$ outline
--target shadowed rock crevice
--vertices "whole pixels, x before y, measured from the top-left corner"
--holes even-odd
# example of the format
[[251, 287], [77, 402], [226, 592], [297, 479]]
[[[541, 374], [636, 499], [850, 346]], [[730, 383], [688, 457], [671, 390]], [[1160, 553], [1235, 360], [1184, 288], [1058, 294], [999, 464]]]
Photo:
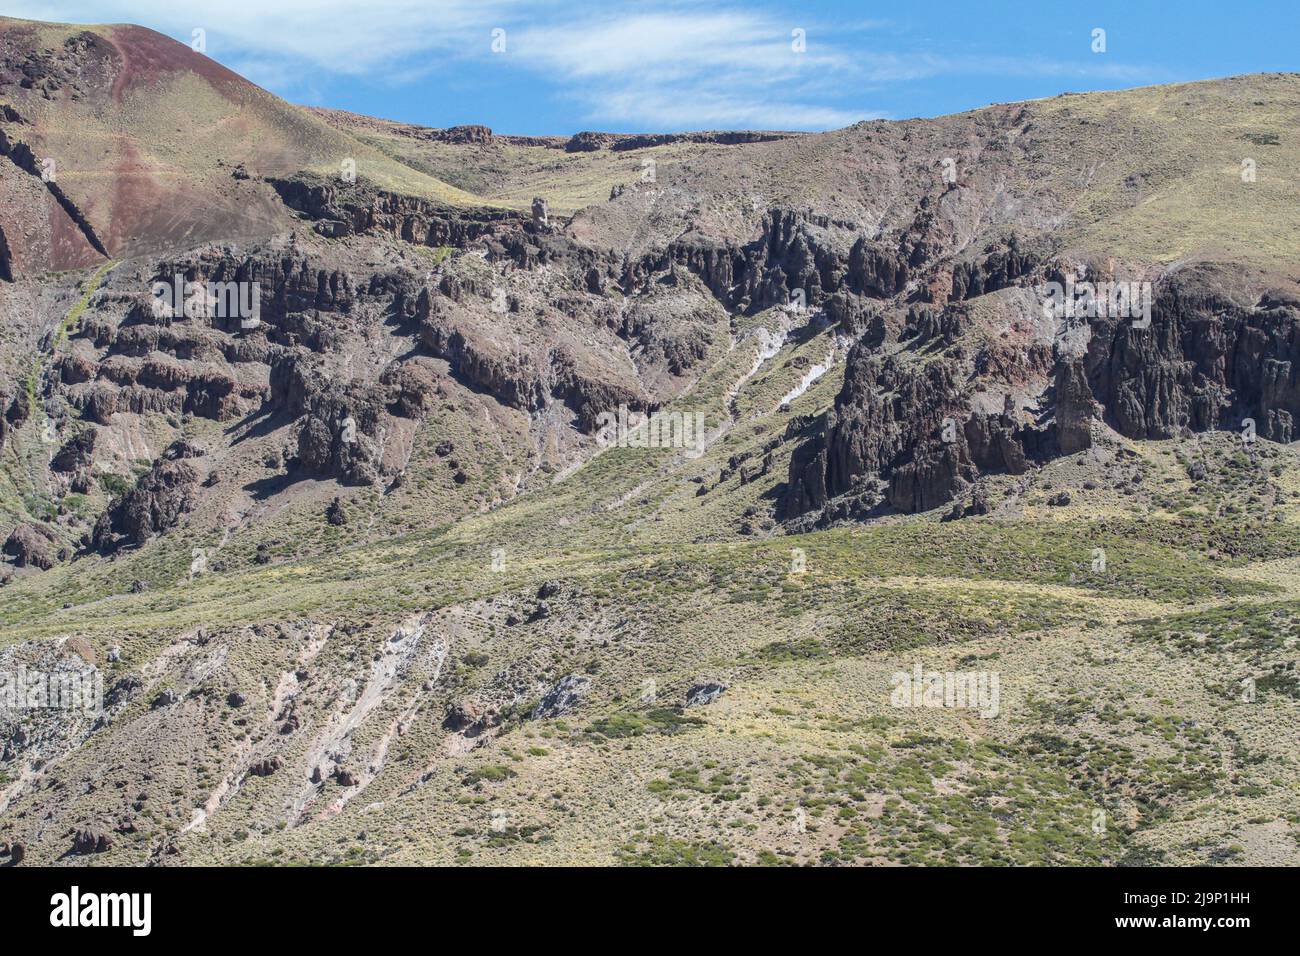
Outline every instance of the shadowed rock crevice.
[[89, 222], [81, 211], [64, 192], [53, 178], [46, 179], [42, 174], [41, 166], [29, 146], [21, 141], [10, 141], [2, 130], [0, 130], [0, 155], [5, 156], [18, 168], [31, 175], [42, 179], [47, 190], [68, 217], [75, 225], [93, 249], [105, 258], [109, 258], [109, 253]]
[[5, 232], [2, 225], [0, 225], [0, 281], [10, 282], [14, 282], [14, 277], [12, 265], [12, 255]]

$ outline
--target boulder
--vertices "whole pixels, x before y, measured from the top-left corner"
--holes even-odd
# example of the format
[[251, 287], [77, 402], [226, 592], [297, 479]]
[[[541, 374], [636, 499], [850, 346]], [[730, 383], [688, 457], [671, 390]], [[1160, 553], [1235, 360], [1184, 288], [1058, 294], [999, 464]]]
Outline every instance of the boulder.
[[578, 674], [569, 674], [547, 690], [530, 715], [532, 720], [562, 716], [572, 711], [590, 691], [591, 683], [589, 678]]
[[173, 705], [180, 700], [180, 696], [174, 689], [166, 689], [155, 697], [151, 704], [151, 710], [156, 710], [165, 707]]
[[71, 851], [72, 855], [88, 855], [104, 853], [112, 848], [113, 842], [111, 835], [106, 831], [100, 828], [88, 826], [76, 830], [74, 834]]
[[727, 689], [727, 685], [719, 681], [707, 680], [695, 684], [686, 693], [685, 703], [686, 707], [707, 705], [716, 701]]
[[15, 565], [19, 567], [34, 567], [44, 570], [51, 568], [56, 561], [58, 540], [53, 532], [41, 525], [29, 521], [17, 526], [11, 533], [3, 545], [3, 553], [13, 559]]

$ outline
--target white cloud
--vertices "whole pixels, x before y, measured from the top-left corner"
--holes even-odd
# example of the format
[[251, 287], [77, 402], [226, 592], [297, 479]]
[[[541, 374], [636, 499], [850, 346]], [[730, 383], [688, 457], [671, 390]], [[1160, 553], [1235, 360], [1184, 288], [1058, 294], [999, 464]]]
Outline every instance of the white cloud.
[[863, 75], [868, 81], [881, 83], [913, 81], [941, 76], [997, 76], [1080, 77], [1135, 82], [1152, 79], [1155, 75], [1151, 69], [1108, 62], [1088, 62], [1088, 66], [1038, 57], [1017, 57], [980, 55], [952, 57], [923, 53], [888, 54], [866, 53], [859, 60]]
[[[1108, 63], [1068, 64], [1037, 58], [942, 56], [924, 52], [888, 52], [863, 35], [881, 28], [881, 22], [820, 23], [797, 8], [726, 7], [698, 0], [617, 0], [600, 13], [581, 0], [193, 0], [181, 13], [173, 0], [11, 0], [12, 15], [51, 20], [142, 23], [186, 41], [195, 26], [207, 30], [208, 54], [287, 96], [313, 99], [322, 78], [352, 77], [393, 86], [416, 85], [459, 70], [472, 82], [474, 69], [500, 67], [530, 90], [571, 98], [588, 124], [649, 131], [709, 127], [823, 129], [885, 114], [851, 106], [872, 87], [953, 75], [1062, 76], [1136, 81], [1152, 79], [1145, 71]], [[506, 29], [506, 52], [497, 56], [490, 51], [492, 29]], [[806, 50], [792, 49], [792, 30], [806, 31]]]
[[172, 0], [72, 0], [56, 4], [16, 0], [11, 16], [90, 23], [129, 22], [144, 25], [179, 38], [188, 38], [193, 27], [206, 30], [210, 54], [219, 59], [260, 61], [283, 60], [337, 74], [364, 75], [384, 70], [390, 63], [431, 54], [466, 53], [479, 40], [485, 53], [489, 42], [487, 25], [521, 5], [513, 0], [192, 0], [182, 9]]
[[519, 57], [530, 68], [564, 80], [565, 89], [587, 106], [587, 118], [623, 124], [638, 123], [646, 129], [678, 129], [703, 126], [752, 126], [805, 129], [840, 126], [865, 117], [863, 112], [823, 106], [828, 85], [850, 81], [857, 70], [848, 54], [820, 38], [815, 27], [804, 18], [785, 18], [749, 11], [680, 7], [652, 13], [635, 11], [533, 26], [518, 32], [515, 41]]
[[773, 130], [836, 129], [863, 120], [885, 118], [883, 113], [844, 110], [816, 105], [723, 95], [686, 98], [660, 91], [627, 89], [603, 96], [598, 102], [591, 104], [587, 116], [591, 121], [618, 121], [620, 117], [635, 116], [648, 131], [741, 128]]
[[517, 48], [525, 59], [574, 78], [615, 77], [631, 74], [652, 75], [666, 80], [720, 74], [727, 77], [742, 76], [749, 81], [775, 82], [791, 77], [810, 64], [829, 70], [847, 70], [851, 62], [842, 54], [812, 38], [805, 52], [794, 52], [792, 33], [796, 30], [808, 31], [796, 20], [778, 21], [769, 17], [736, 11], [694, 12], [681, 10], [667, 13], [621, 15], [599, 19], [586, 19], [525, 29], [516, 37]]

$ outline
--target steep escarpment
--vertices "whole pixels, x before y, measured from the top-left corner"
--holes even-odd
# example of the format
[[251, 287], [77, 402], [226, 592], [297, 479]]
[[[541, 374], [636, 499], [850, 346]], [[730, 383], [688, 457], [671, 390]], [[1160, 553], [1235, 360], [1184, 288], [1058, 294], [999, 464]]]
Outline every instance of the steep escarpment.
[[587, 131], [578, 132], [562, 145], [566, 152], [591, 152], [607, 149], [615, 151], [629, 151], [677, 143], [732, 145], [768, 142], [795, 137], [798, 133], [737, 130], [739, 131], [707, 131], [671, 134], [618, 134]]
[[688, 236], [669, 244], [663, 251], [625, 264], [619, 279], [625, 293], [632, 294], [641, 289], [649, 276], [682, 267], [697, 275], [724, 305], [737, 312], [754, 313], [773, 306], [789, 304], [796, 295], [802, 305], [816, 307], [840, 289], [881, 298], [896, 296], [908, 283], [913, 266], [920, 264], [914, 246], [854, 237], [850, 227], [823, 217], [774, 208], [766, 212], [757, 225], [758, 236], [745, 244], [720, 243], [703, 235]]
[[363, 180], [331, 181], [308, 174], [289, 179], [273, 178], [268, 180], [286, 205], [313, 220], [315, 229], [323, 235], [336, 238], [355, 234], [382, 233], [413, 243], [434, 247], [447, 246], [462, 247], [504, 227], [506, 231], [522, 225], [524, 219], [520, 214], [507, 210], [484, 208], [460, 208], [422, 198], [399, 194], [377, 188]]
[[1211, 429], [1240, 431], [1246, 418], [1253, 420], [1257, 434], [1284, 444], [1296, 440], [1295, 424], [1300, 411], [1300, 300], [1291, 284], [1208, 264], [1175, 272], [1157, 287], [1149, 330], [1107, 320], [1096, 322], [1084, 365], [1094, 397], [1105, 409], [1105, 420], [1124, 436], [1142, 439], [1160, 439]]
[[[303, 205], [313, 215], [329, 215], [364, 197], [378, 205], [346, 207], [357, 231], [248, 245], [206, 245], [176, 256], [125, 262], [94, 293], [94, 304], [54, 337], [36, 380], [40, 399], [52, 411], [52, 440], [64, 445], [49, 467], [52, 485], [99, 498], [97, 484], [115, 492], [125, 465], [137, 473], [150, 428], [162, 427], [169, 440], [203, 432], [212, 446], [205, 473], [190, 474], [186, 463], [157, 465], [122, 499], [106, 500], [86, 539], [93, 550], [108, 554], [171, 532], [190, 519], [221, 523], [263, 496], [290, 497], [307, 478], [357, 488], [398, 489], [419, 443], [446, 444], [437, 436], [461, 415], [455, 395], [467, 391], [489, 416], [497, 409], [519, 412], [538, 427], [525, 454], [574, 456], [593, 443], [599, 416], [622, 406], [643, 411], [678, 395], [729, 344], [728, 314], [687, 270], [649, 280], [629, 308], [593, 263], [612, 270], [615, 259], [578, 246], [553, 225], [489, 211], [461, 213], [363, 186], [358, 190], [312, 192], [321, 205]], [[510, 481], [507, 461], [473, 466], [460, 455], [446, 457], [445, 468], [459, 488], [478, 470], [489, 488]], [[399, 262], [381, 265], [372, 254], [377, 244]], [[233, 470], [250, 478], [235, 486], [226, 477]], [[271, 473], [255, 477], [250, 459]], [[224, 430], [217, 438], [205, 421]]]
[[374, 385], [339, 382], [328, 373], [322, 361], [307, 353], [283, 355], [272, 368], [270, 402], [277, 411], [299, 421], [296, 443], [297, 459], [289, 464], [311, 475], [336, 478], [346, 484], [368, 485], [392, 476], [401, 469], [385, 458], [385, 444], [393, 418], [414, 416], [410, 412], [423, 408], [435, 386], [405, 374]]
[[[1062, 274], [1055, 267], [1033, 272], [1040, 280], [982, 307], [1007, 317], [1018, 298], [1025, 329], [1036, 329], [1037, 339], [1011, 349], [981, 341], [963, 305], [952, 301], [940, 311], [913, 308], [899, 338], [863, 336], [849, 353], [844, 385], [831, 410], [813, 426], [792, 460], [782, 513], [804, 524], [863, 510], [883, 504], [904, 512], [931, 510], [957, 497], [984, 473], [1024, 473], [1032, 464], [1088, 448], [1094, 421], [1132, 439], [1166, 439], [1209, 430], [1249, 431], [1280, 442], [1291, 442], [1297, 408], [1296, 348], [1300, 310], [1286, 280], [1205, 263], [1167, 273], [1156, 280], [1149, 316], [1092, 315], [1068, 320], [1032, 312], [1046, 303], [1042, 283]], [[976, 276], [976, 288], [988, 288], [986, 279]], [[1004, 408], [991, 408], [1001, 394]]]
[[[735, 521], [751, 531], [779, 515], [789, 530], [846, 517], [933, 510], [993, 474], [1022, 475], [1055, 458], [1088, 449], [1098, 428], [1150, 440], [1254, 419], [1260, 436], [1285, 439], [1294, 429], [1293, 304], [1282, 283], [1260, 276], [1249, 289], [1207, 277], [1219, 252], [1170, 262], [1095, 248], [1095, 224], [1153, 201], [1179, 181], [1176, 158], [1121, 105], [1103, 104], [1107, 129], [1130, 147], [1106, 161], [1091, 100], [1011, 104], [930, 121], [868, 122], [828, 134], [708, 133], [509, 138], [477, 125], [439, 131], [289, 107], [166, 39], [135, 30], [13, 28], [4, 32], [5, 150], [24, 175], [6, 181], [0, 200], [32, 214], [38, 190], [60, 233], [44, 239], [32, 217], [18, 220], [32, 248], [13, 249], [14, 229], [0, 233], [0, 277], [18, 287], [68, 242], [126, 257], [70, 321], [69, 301], [48, 308], [22, 362], [33, 420], [5, 425], [2, 441], [25, 429], [31, 486], [13, 497], [87, 495], [66, 517], [74, 540], [177, 439], [198, 440], [211, 452], [191, 510], [146, 529], [145, 539], [195, 521], [225, 538], [266, 512], [306, 523], [401, 512], [419, 487], [436, 487], [456, 507], [487, 509], [593, 457], [601, 414], [692, 405], [726, 443], [729, 430], [839, 383], [833, 402], [771, 424], [760, 452], [729, 450], [718, 480], [789, 469], [773, 515]], [[131, 186], [108, 196], [72, 144], [118, 111], [175, 113], [163, 86], [190, 70], [249, 131], [223, 148], [204, 139], [174, 179], [204, 198], [203, 228], [132, 219], [140, 210], [169, 206], [158, 182], [144, 188], [154, 153], [127, 128], [111, 181]], [[1150, 328], [1105, 313], [1069, 323], [1044, 314], [1044, 284], [1149, 280], [1155, 287]], [[438, 188], [429, 171], [461, 165], [483, 197]], [[33, 172], [45, 154], [57, 160], [65, 207]], [[1269, 81], [1258, 96], [1283, 96]]]
[[860, 338], [847, 356], [844, 383], [833, 408], [809, 428], [811, 434], [793, 455], [782, 510], [790, 518], [825, 509], [831, 499], [857, 490], [868, 496], [858, 509], [866, 513], [884, 501], [904, 511], [928, 510], [950, 500], [983, 471], [1023, 472], [1057, 443], [1053, 427], [1039, 427], [1031, 410], [1043, 391], [1052, 355], [1051, 343], [1028, 336], [1016, 350], [988, 343], [973, 344], [980, 334], [960, 308], [949, 307], [942, 315], [950, 321], [936, 324], [933, 310], [911, 309], [899, 343]]
[[[599, 413], [621, 404], [642, 409], [661, 399], [638, 385], [637, 377], [665, 366], [668, 378], [688, 376], [707, 354], [712, 337], [697, 324], [670, 318], [637, 318], [638, 303], [626, 314], [610, 296], [622, 287], [626, 294], [682, 302], [682, 308], [716, 325], [721, 314], [716, 307], [698, 301], [703, 290], [674, 281], [675, 263], [668, 259], [621, 267], [614, 253], [582, 246], [564, 233], [562, 222], [489, 209], [454, 210], [380, 192], [363, 183], [344, 185], [299, 179], [276, 184], [288, 203], [313, 221], [315, 230], [325, 236], [380, 235], [438, 250], [441, 264], [424, 278], [437, 281], [404, 302], [420, 343], [472, 388], [483, 390], [510, 407], [536, 414], [555, 400], [566, 403], [577, 415], [579, 431], [590, 432]], [[591, 332], [607, 340], [617, 353], [631, 348], [640, 351], [639, 369], [590, 347]]]
[[[1297, 504], [1293, 481], [1300, 295], [1286, 246], [1294, 199], [1270, 177], [1290, 160], [1300, 84], [1283, 77], [1012, 104], [933, 120], [875, 121], [828, 133], [505, 136], [479, 125], [437, 130], [292, 108], [168, 39], [130, 28], [17, 28], [0, 19], [0, 118], [12, 156], [0, 161], [0, 528], [0, 665], [103, 676], [103, 706], [93, 714], [0, 713], [0, 863], [760, 862], [1144, 862], [1169, 845], [1187, 861], [1276, 852], [1294, 775], [1275, 727], [1295, 698], [1289, 647], [1254, 639], [1292, 631]], [[887, 676], [918, 661], [939, 669], [1003, 668], [1007, 720], [895, 708]], [[33, 168], [55, 158], [59, 187], [114, 258], [108, 265]], [[1243, 144], [1264, 158], [1255, 193], [1235, 173]], [[1008, 778], [1032, 797], [1003, 806], [985, 796]], [[843, 811], [793, 833], [788, 819], [833, 804]], [[1113, 283], [1150, 284], [1150, 296], [1100, 292]], [[1101, 809], [1116, 825], [1074, 840]], [[1238, 701], [1237, 679], [1255, 679], [1259, 700]], [[1226, 839], [1209, 846], [1207, 811]]]

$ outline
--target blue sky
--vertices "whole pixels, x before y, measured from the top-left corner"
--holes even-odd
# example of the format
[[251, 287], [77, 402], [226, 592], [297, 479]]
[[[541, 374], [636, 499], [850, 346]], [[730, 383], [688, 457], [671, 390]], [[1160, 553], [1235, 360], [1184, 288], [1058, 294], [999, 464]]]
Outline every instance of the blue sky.
[[[1294, 0], [1054, 3], [1050, 0], [880, 3], [843, 0], [727, 2], [609, 0], [603, 3], [534, 0], [5, 0], [6, 14], [43, 20], [140, 23], [187, 42], [196, 28], [205, 30], [208, 55], [288, 99], [437, 127], [479, 122], [507, 134], [567, 134], [586, 128], [628, 132], [753, 128], [826, 130], [864, 119], [939, 115], [1006, 101], [1253, 72], [1300, 70], [1300, 17]], [[1094, 30], [1105, 30], [1105, 52], [1094, 52]]]

